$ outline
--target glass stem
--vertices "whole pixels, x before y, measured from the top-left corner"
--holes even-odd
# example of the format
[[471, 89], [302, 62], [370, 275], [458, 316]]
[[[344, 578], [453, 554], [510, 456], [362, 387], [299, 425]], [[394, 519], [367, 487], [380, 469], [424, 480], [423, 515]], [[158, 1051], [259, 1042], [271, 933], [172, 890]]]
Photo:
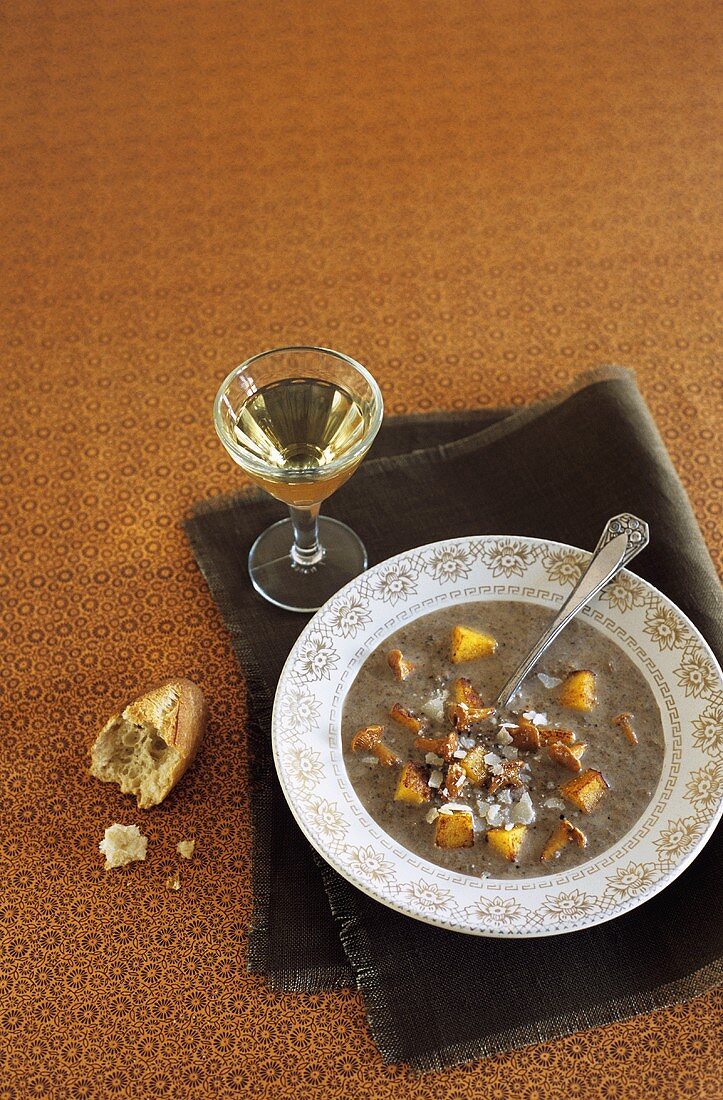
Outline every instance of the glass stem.
[[294, 541], [290, 554], [293, 567], [302, 569], [310, 568], [318, 564], [324, 558], [324, 550], [318, 540], [318, 518], [320, 505], [316, 504], [308, 507], [290, 507], [290, 514], [294, 532]]

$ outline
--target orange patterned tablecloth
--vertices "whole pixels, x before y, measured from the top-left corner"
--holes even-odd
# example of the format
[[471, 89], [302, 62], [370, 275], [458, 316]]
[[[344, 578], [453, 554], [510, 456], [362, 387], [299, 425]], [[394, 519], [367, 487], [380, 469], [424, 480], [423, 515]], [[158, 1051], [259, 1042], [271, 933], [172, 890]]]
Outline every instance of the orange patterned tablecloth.
[[[716, 239], [717, 5], [707, 2], [512, 3], [307, 0], [220, 2], [14, 2], [2, 12], [2, 199], [4, 271], [0, 453], [1, 827], [0, 1098], [29, 1096], [470, 1097], [720, 1097], [720, 995], [712, 994], [684, 1005], [440, 1075], [416, 1078], [403, 1066], [384, 1066], [369, 1038], [357, 994], [273, 995], [243, 970], [250, 906], [243, 679], [179, 524], [192, 502], [241, 484], [211, 430], [211, 400], [223, 373], [251, 352], [279, 343], [322, 343], [354, 354], [379, 377], [390, 412], [526, 402], [550, 392], [585, 368], [614, 360], [634, 367], [718, 562], [721, 543], [721, 372], [714, 327], [720, 240]], [[177, 793], [141, 821], [150, 838], [149, 860], [124, 874], [104, 874], [97, 844], [107, 823], [141, 819], [119, 795], [85, 777], [85, 744], [122, 694], [175, 671], [197, 678], [210, 698], [213, 720], [204, 753]], [[195, 834], [199, 849], [177, 895], [163, 889], [178, 838]]]

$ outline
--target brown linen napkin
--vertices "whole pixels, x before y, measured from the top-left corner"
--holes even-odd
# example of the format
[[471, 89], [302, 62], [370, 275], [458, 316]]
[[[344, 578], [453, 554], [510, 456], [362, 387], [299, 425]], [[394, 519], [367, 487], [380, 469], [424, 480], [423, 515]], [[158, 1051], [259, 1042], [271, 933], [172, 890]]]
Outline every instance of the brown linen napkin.
[[[249, 680], [252, 804], [255, 827], [253, 881], [255, 909], [248, 968], [265, 974], [276, 989], [309, 990], [356, 983], [364, 994], [372, 1033], [387, 1061], [403, 1060], [420, 1069], [438, 1067], [606, 1022], [701, 993], [720, 977], [723, 946], [720, 913], [720, 829], [691, 868], [663, 893], [634, 912], [598, 928], [549, 939], [516, 942], [479, 939], [435, 929], [390, 911], [357, 891], [313, 855], [290, 815], [273, 772], [269, 739], [270, 712], [277, 676], [306, 619], [271, 607], [253, 592], [246, 571], [246, 555], [255, 536], [282, 513], [275, 501], [253, 494], [201, 504], [186, 526], [196, 557], [226, 622]], [[351, 524], [365, 539], [372, 564], [406, 548], [443, 538], [469, 534], [504, 533], [546, 537], [592, 548], [608, 515], [633, 511], [651, 523], [651, 546], [636, 562], [637, 570], [677, 602], [720, 653], [723, 647], [720, 587], [686, 497], [630, 372], [608, 367], [581, 380], [577, 387], [544, 403], [510, 414], [503, 410], [387, 421], [371, 458], [329, 502], [325, 511]]]

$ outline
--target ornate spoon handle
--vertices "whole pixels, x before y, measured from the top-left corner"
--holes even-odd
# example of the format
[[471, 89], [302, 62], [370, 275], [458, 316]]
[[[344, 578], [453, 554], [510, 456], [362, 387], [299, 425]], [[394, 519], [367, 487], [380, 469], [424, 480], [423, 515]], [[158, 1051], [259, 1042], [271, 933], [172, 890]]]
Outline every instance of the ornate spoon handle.
[[505, 708], [526, 677], [552, 642], [576, 614], [596, 596], [604, 586], [612, 580], [623, 567], [649, 543], [649, 528], [645, 522], [630, 514], [624, 513], [610, 519], [604, 529], [586, 570], [548, 629], [502, 688], [495, 702], [497, 708]]

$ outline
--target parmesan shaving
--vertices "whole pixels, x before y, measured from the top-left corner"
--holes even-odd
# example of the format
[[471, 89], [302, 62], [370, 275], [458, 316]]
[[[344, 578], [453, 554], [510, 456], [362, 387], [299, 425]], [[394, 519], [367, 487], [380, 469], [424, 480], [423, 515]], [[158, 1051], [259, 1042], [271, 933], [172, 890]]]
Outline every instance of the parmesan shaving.
[[565, 810], [565, 804], [563, 800], [559, 798], [555, 797], [550, 797], [545, 800], [543, 804], [544, 808], [559, 809]]
[[509, 813], [509, 819], [512, 824], [519, 824], [528, 825], [533, 823], [536, 818], [534, 807], [529, 793], [525, 791], [517, 803], [513, 805]]
[[544, 726], [547, 722], [547, 715], [544, 713], [540, 713], [533, 711], [523, 712], [523, 717], [537, 726]]
[[448, 694], [447, 689], [438, 691], [433, 695], [422, 705], [421, 710], [425, 716], [434, 721], [442, 722], [444, 718], [444, 707]]
[[504, 816], [503, 810], [501, 806], [493, 804], [488, 807], [487, 814], [487, 821], [489, 825], [493, 827], [498, 826], [502, 823]]

